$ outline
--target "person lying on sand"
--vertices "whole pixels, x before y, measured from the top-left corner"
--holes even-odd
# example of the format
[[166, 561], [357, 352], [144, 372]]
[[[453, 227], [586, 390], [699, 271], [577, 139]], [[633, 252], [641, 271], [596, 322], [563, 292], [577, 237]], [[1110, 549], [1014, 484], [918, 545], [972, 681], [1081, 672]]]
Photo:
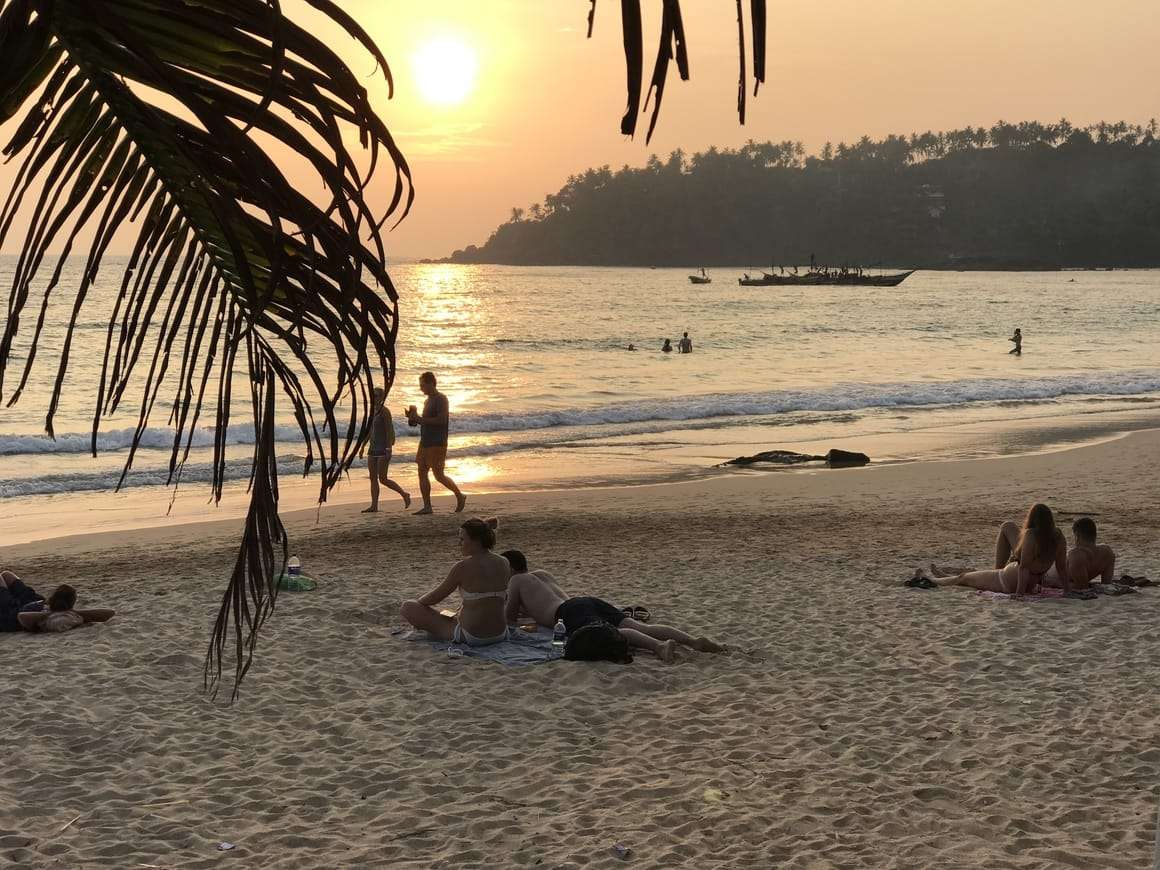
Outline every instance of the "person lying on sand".
[[1017, 538], [1011, 546], [1012, 560], [993, 570], [966, 571], [944, 576], [935, 566], [931, 565], [929, 574], [920, 568], [915, 577], [926, 577], [939, 586], [959, 585], [979, 590], [1018, 595], [1035, 592], [1039, 586], [1044, 585], [1048, 572], [1054, 564], [1065, 593], [1070, 590], [1067, 569], [1067, 545], [1063, 533], [1056, 527], [1051, 510], [1044, 504], [1035, 504], [1029, 511]]
[[17, 616], [25, 609], [40, 610], [44, 605], [44, 597], [22, 582], [17, 575], [9, 571], [0, 571], [0, 631], [7, 632], [21, 631], [21, 626]]
[[[49, 597], [46, 602], [47, 610], [23, 610], [16, 615], [20, 628], [32, 632], [64, 632], [89, 624], [108, 621], [115, 615], [115, 611], [107, 609], [74, 610], [77, 598], [76, 590], [68, 585], [60, 585]], [[2, 578], [6, 587], [10, 589], [18, 584], [23, 585], [19, 578], [9, 572], [2, 572]]]
[[680, 644], [703, 652], [723, 652], [725, 647], [705, 637], [695, 637], [670, 626], [649, 624], [633, 619], [612, 604], [595, 597], [568, 597], [549, 573], [543, 570], [529, 571], [525, 555], [517, 550], [508, 550], [501, 554], [511, 565], [512, 575], [508, 585], [506, 617], [508, 623], [516, 623], [521, 616], [531, 617], [541, 626], [553, 628], [558, 620], [563, 620], [567, 632], [571, 634], [585, 625], [606, 622], [617, 628], [631, 646], [651, 651], [664, 661], [671, 662], [675, 657], [676, 645]]
[[[401, 607], [401, 617], [417, 629], [426, 631], [436, 639], [475, 646], [485, 646], [501, 642], [509, 638], [504, 608], [511, 569], [506, 559], [491, 552], [496, 542], [495, 532], [496, 520], [473, 518], [462, 523], [459, 532], [459, 547], [463, 558], [454, 565], [444, 581], [419, 599], [405, 601]], [[434, 607], [456, 591], [460, 593], [463, 605], [454, 617], [443, 616]]]

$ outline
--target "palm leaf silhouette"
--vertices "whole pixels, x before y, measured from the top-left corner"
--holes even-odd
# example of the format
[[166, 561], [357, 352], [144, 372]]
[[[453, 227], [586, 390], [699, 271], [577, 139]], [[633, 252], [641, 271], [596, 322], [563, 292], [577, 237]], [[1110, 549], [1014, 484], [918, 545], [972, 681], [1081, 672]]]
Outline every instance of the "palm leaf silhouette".
[[[136, 242], [109, 318], [104, 357], [93, 410], [93, 452], [102, 417], [120, 408], [133, 379], [143, 382], [136, 430], [124, 469], [128, 472], [160, 391], [172, 397], [170, 481], [178, 479], [204, 408], [214, 406], [213, 495], [221, 498], [235, 370], [248, 373], [255, 440], [249, 504], [242, 542], [212, 635], [204, 677], [216, 689], [231, 637], [235, 662], [234, 692], [252, 661], [257, 635], [276, 598], [277, 550], [284, 564], [288, 543], [277, 513], [278, 482], [274, 451], [276, 392], [285, 395], [307, 445], [306, 470], [317, 463], [323, 500], [365, 441], [367, 398], [378, 377], [392, 383], [397, 313], [380, 237], [383, 216], [372, 216], [363, 193], [377, 162], [387, 159], [396, 178], [387, 214], [410, 204], [409, 169], [384, 124], [369, 106], [366, 89], [334, 51], [282, 15], [277, 3], [258, 0], [10, 0], [0, 10], [0, 122], [24, 106], [24, 115], [3, 154], [23, 160], [0, 214], [0, 246], [22, 210], [31, 215], [13, 280], [0, 346], [0, 392], [10, 406], [20, 398], [32, 368], [50, 300], [59, 293], [62, 268], [82, 229], [92, 234], [80, 285], [70, 289], [72, 308], [45, 425], [50, 435], [70, 356], [74, 328], [115, 229], [136, 218]], [[321, 208], [300, 193], [256, 139], [258, 135], [293, 150], [316, 172], [329, 201]], [[386, 61], [359, 26], [328, 0], [309, 1], [368, 48], [390, 81]], [[25, 324], [35, 278], [53, 245], [61, 247], [33, 324]], [[370, 157], [362, 172], [343, 140], [344, 129], [354, 128]], [[11, 366], [16, 335], [32, 327], [22, 371]], [[146, 100], [146, 87], [167, 98]]]
[[[279, 518], [275, 426], [281, 393], [306, 445], [304, 474], [317, 464], [322, 502], [367, 441], [369, 398], [380, 377], [388, 391], [394, 379], [398, 297], [386, 271], [381, 229], [391, 215], [405, 216], [414, 195], [408, 166], [357, 77], [331, 48], [283, 14], [278, 0], [0, 0], [0, 124], [21, 115], [3, 155], [21, 159], [16, 180], [0, 208], [0, 246], [27, 219], [0, 339], [0, 398], [12, 407], [26, 388], [54, 297], [70, 293], [71, 304], [44, 426], [50, 437], [70, 361], [73, 335], [83, 308], [106, 305], [107, 328], [91, 426], [93, 455], [103, 420], [130, 405], [138, 419], [120, 482], [128, 474], [160, 395], [173, 431], [168, 482], [179, 483], [199, 421], [213, 414], [212, 494], [219, 501], [226, 475], [227, 430], [234, 417], [235, 374], [245, 372], [254, 441], [247, 516], [237, 557], [211, 636], [204, 672], [206, 687], [217, 692], [228, 656], [234, 665], [233, 698], [252, 662], [260, 629], [273, 608], [288, 553], [287, 536]], [[650, 89], [654, 98], [650, 137], [659, 113], [668, 61], [675, 55], [682, 78], [689, 76], [679, 1], [664, 0], [662, 38]], [[640, 103], [643, 63], [639, 0], [622, 0], [630, 104], [621, 129], [633, 134]], [[110, 303], [88, 298], [115, 232], [130, 223], [137, 234], [118, 293]], [[364, 30], [332, 0], [305, 0], [364, 46], [393, 90], [387, 61]], [[299, 191], [311, 188], [299, 176], [292, 184], [270, 154], [270, 144], [294, 153], [314, 172], [327, 201], [319, 206]], [[383, 163], [394, 173], [393, 194], [380, 215], [368, 205], [367, 184]], [[89, 237], [79, 286], [62, 288], [64, 265], [82, 236]], [[754, 32], [764, 25], [764, 0], [753, 0]], [[343, 137], [352, 130], [358, 135], [361, 167]], [[53, 270], [42, 287], [35, 282], [51, 263]], [[739, 109], [744, 107], [744, 46]], [[21, 365], [17, 344], [28, 348]]]

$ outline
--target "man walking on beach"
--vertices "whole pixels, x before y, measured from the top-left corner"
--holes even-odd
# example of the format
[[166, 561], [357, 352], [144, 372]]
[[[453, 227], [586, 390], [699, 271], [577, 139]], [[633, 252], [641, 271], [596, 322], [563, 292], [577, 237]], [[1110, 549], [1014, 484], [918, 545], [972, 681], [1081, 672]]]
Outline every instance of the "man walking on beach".
[[467, 499], [444, 470], [448, 442], [449, 422], [449, 404], [446, 396], [438, 391], [435, 375], [429, 371], [423, 373], [419, 379], [420, 388], [427, 397], [422, 414], [418, 414], [414, 406], [407, 409], [408, 425], [420, 427], [420, 439], [416, 458], [421, 496], [425, 506], [414, 513], [418, 515], [432, 514], [430, 484], [428, 473], [432, 472], [436, 480], [453, 493], [458, 501], [454, 512], [462, 512]]

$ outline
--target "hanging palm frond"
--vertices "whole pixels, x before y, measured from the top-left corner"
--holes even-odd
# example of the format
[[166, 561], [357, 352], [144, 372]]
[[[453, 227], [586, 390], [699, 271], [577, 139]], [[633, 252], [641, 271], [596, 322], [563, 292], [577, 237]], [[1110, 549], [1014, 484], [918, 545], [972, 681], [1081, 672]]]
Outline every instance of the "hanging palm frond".
[[[689, 80], [689, 67], [680, 0], [662, 0], [662, 18], [658, 52], [649, 89], [653, 110], [646, 136], [646, 144], [650, 141], [659, 116], [669, 64], [675, 57], [681, 79]], [[637, 118], [640, 113], [643, 67], [643, 32], [640, 0], [621, 0], [622, 26], [626, 67], [628, 104], [620, 125], [621, 132], [630, 136], [635, 134]], [[766, 0], [751, 0], [751, 21], [753, 49], [754, 96], [765, 79], [766, 41]], [[746, 100], [746, 61], [745, 30], [742, 0], [736, 0], [740, 68], [737, 102], [739, 122], [745, 124]], [[590, 0], [586, 34], [591, 38], [595, 19], [596, 0]], [[649, 108], [646, 98], [645, 111]]]
[[[234, 693], [253, 656], [258, 631], [275, 601], [278, 560], [287, 556], [286, 537], [277, 513], [275, 394], [283, 391], [307, 446], [304, 471], [318, 464], [322, 500], [353, 460], [367, 435], [368, 395], [378, 379], [393, 380], [398, 298], [386, 272], [380, 227], [390, 213], [409, 207], [413, 195], [408, 167], [354, 72], [318, 38], [285, 17], [274, 0], [6, 0], [0, 13], [0, 124], [24, 110], [4, 156], [23, 158], [16, 181], [0, 211], [0, 246], [21, 217], [28, 218], [0, 341], [0, 395], [12, 406], [27, 384], [52, 297], [67, 291], [73, 301], [45, 424], [49, 435], [69, 364], [74, 328], [115, 230], [126, 221], [136, 221], [136, 242], [108, 320], [103, 361], [93, 409], [93, 452], [102, 418], [121, 407], [131, 386], [143, 380], [135, 433], [124, 469], [127, 474], [160, 392], [171, 401], [172, 444], [169, 481], [178, 480], [206, 402], [215, 405], [212, 490], [221, 498], [235, 369], [248, 373], [255, 439], [249, 507], [243, 540], [213, 633], [205, 670], [207, 686], [217, 688], [230, 637], [235, 670]], [[316, 173], [327, 200], [321, 208], [303, 195], [301, 174], [292, 184], [270, 155], [270, 142], [297, 155]], [[394, 190], [385, 214], [373, 215], [364, 198], [375, 163], [386, 157], [394, 171]], [[307, 1], [367, 48], [390, 83], [386, 61], [365, 32], [331, 0]], [[61, 288], [61, 271], [83, 230], [92, 237], [79, 287]], [[54, 247], [60, 251], [32, 322], [26, 322], [36, 276]], [[354, 129], [369, 159], [361, 170], [343, 138]], [[20, 371], [12, 367], [17, 336], [29, 349]]]
[[[273, 607], [289, 547], [277, 510], [276, 396], [283, 392], [306, 445], [304, 474], [317, 464], [322, 502], [368, 439], [369, 398], [380, 372], [387, 390], [394, 379], [398, 297], [386, 272], [381, 227], [393, 213], [404, 217], [414, 197], [408, 166], [355, 74], [326, 44], [283, 14], [278, 0], [0, 0], [0, 125], [21, 115], [3, 155], [21, 160], [15, 181], [0, 208], [0, 248], [19, 222], [26, 225], [0, 336], [0, 398], [13, 406], [27, 386], [53, 298], [68, 292], [71, 304], [44, 423], [50, 437], [69, 367], [73, 336], [82, 311], [101, 306], [107, 326], [91, 426], [93, 455], [102, 422], [132, 403], [125, 397], [139, 386], [136, 426], [120, 482], [130, 470], [159, 396], [170, 406], [169, 483], [179, 482], [204, 410], [213, 405], [213, 499], [220, 500], [226, 476], [226, 450], [238, 372], [245, 372], [254, 438], [248, 509], [241, 546], [214, 626], [205, 666], [205, 685], [217, 692], [228, 656], [234, 664], [233, 698], [253, 659], [259, 630]], [[661, 44], [650, 87], [653, 109], [649, 137], [658, 119], [669, 62], [675, 57], [682, 79], [690, 75], [679, 0], [664, 0]], [[643, 53], [639, 0], [622, 0], [629, 101], [621, 129], [633, 135], [640, 106]], [[135, 241], [116, 297], [107, 301], [88, 296], [116, 231], [127, 223], [135, 227]], [[392, 90], [387, 62], [366, 32], [332, 0], [305, 0], [369, 51]], [[327, 201], [320, 206], [299, 192], [310, 185], [290, 181], [271, 155], [271, 144], [300, 158], [316, 175]], [[394, 173], [393, 193], [381, 215], [368, 207], [366, 187], [384, 159]], [[61, 287], [65, 265], [81, 237], [89, 237], [79, 286]], [[367, 164], [360, 168], [343, 135], [355, 130]], [[764, 35], [764, 0], [752, 0], [756, 40], [759, 8]], [[755, 78], [764, 79], [764, 53], [754, 52]], [[50, 262], [53, 270], [42, 287], [35, 282]], [[596, 2], [590, 0], [589, 36]]]

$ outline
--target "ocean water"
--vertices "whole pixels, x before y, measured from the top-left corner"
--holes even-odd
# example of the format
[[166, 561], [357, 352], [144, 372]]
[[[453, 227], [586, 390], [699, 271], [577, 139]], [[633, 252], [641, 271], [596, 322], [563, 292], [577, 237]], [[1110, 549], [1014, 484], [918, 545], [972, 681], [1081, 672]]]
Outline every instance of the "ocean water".
[[[1160, 418], [1160, 353], [1157, 349], [1160, 271], [1020, 273], [918, 272], [898, 288], [769, 288], [737, 286], [743, 268], [712, 270], [712, 285], [691, 286], [685, 270], [659, 269], [465, 266], [406, 264], [391, 269], [402, 298], [398, 377], [389, 399], [400, 438], [394, 475], [411, 479], [414, 435], [403, 422], [402, 407], [422, 402], [416, 376], [432, 369], [452, 405], [452, 436], [448, 471], [471, 491], [656, 481], [707, 474], [723, 459], [772, 447], [824, 452], [830, 445], [865, 450], [881, 460], [977, 456], [1042, 447], [1155, 424]], [[71, 298], [53, 300], [25, 395], [14, 407], [0, 406], [0, 520], [110, 490], [119, 480], [136, 420], [135, 404], [103, 423], [95, 460], [88, 453], [92, 405], [110, 311], [124, 263], [110, 258], [80, 315], [54, 441], [43, 435], [43, 420]], [[165, 483], [172, 436], [164, 390], [123, 488], [167, 505]], [[203, 429], [182, 476], [182, 490], [201, 505], [207, 499], [212, 431]], [[229, 474], [244, 485], [253, 438], [242, 403], [230, 433]], [[306, 450], [288, 416], [280, 432], [280, 466], [290, 493]], [[40, 303], [34, 292], [17, 341], [17, 363], [6, 378], [4, 401], [8, 402]], [[691, 356], [658, 351], [665, 336], [676, 342], [687, 329], [695, 344]], [[0, 293], [8, 294], [15, 260], [0, 257]], [[1018, 325], [1025, 335], [1023, 356], [1010, 356], [1007, 338]], [[355, 469], [347, 498], [363, 497], [363, 470]], [[61, 288], [75, 288], [80, 261], [71, 261]], [[317, 496], [316, 482], [301, 483], [306, 500]]]

